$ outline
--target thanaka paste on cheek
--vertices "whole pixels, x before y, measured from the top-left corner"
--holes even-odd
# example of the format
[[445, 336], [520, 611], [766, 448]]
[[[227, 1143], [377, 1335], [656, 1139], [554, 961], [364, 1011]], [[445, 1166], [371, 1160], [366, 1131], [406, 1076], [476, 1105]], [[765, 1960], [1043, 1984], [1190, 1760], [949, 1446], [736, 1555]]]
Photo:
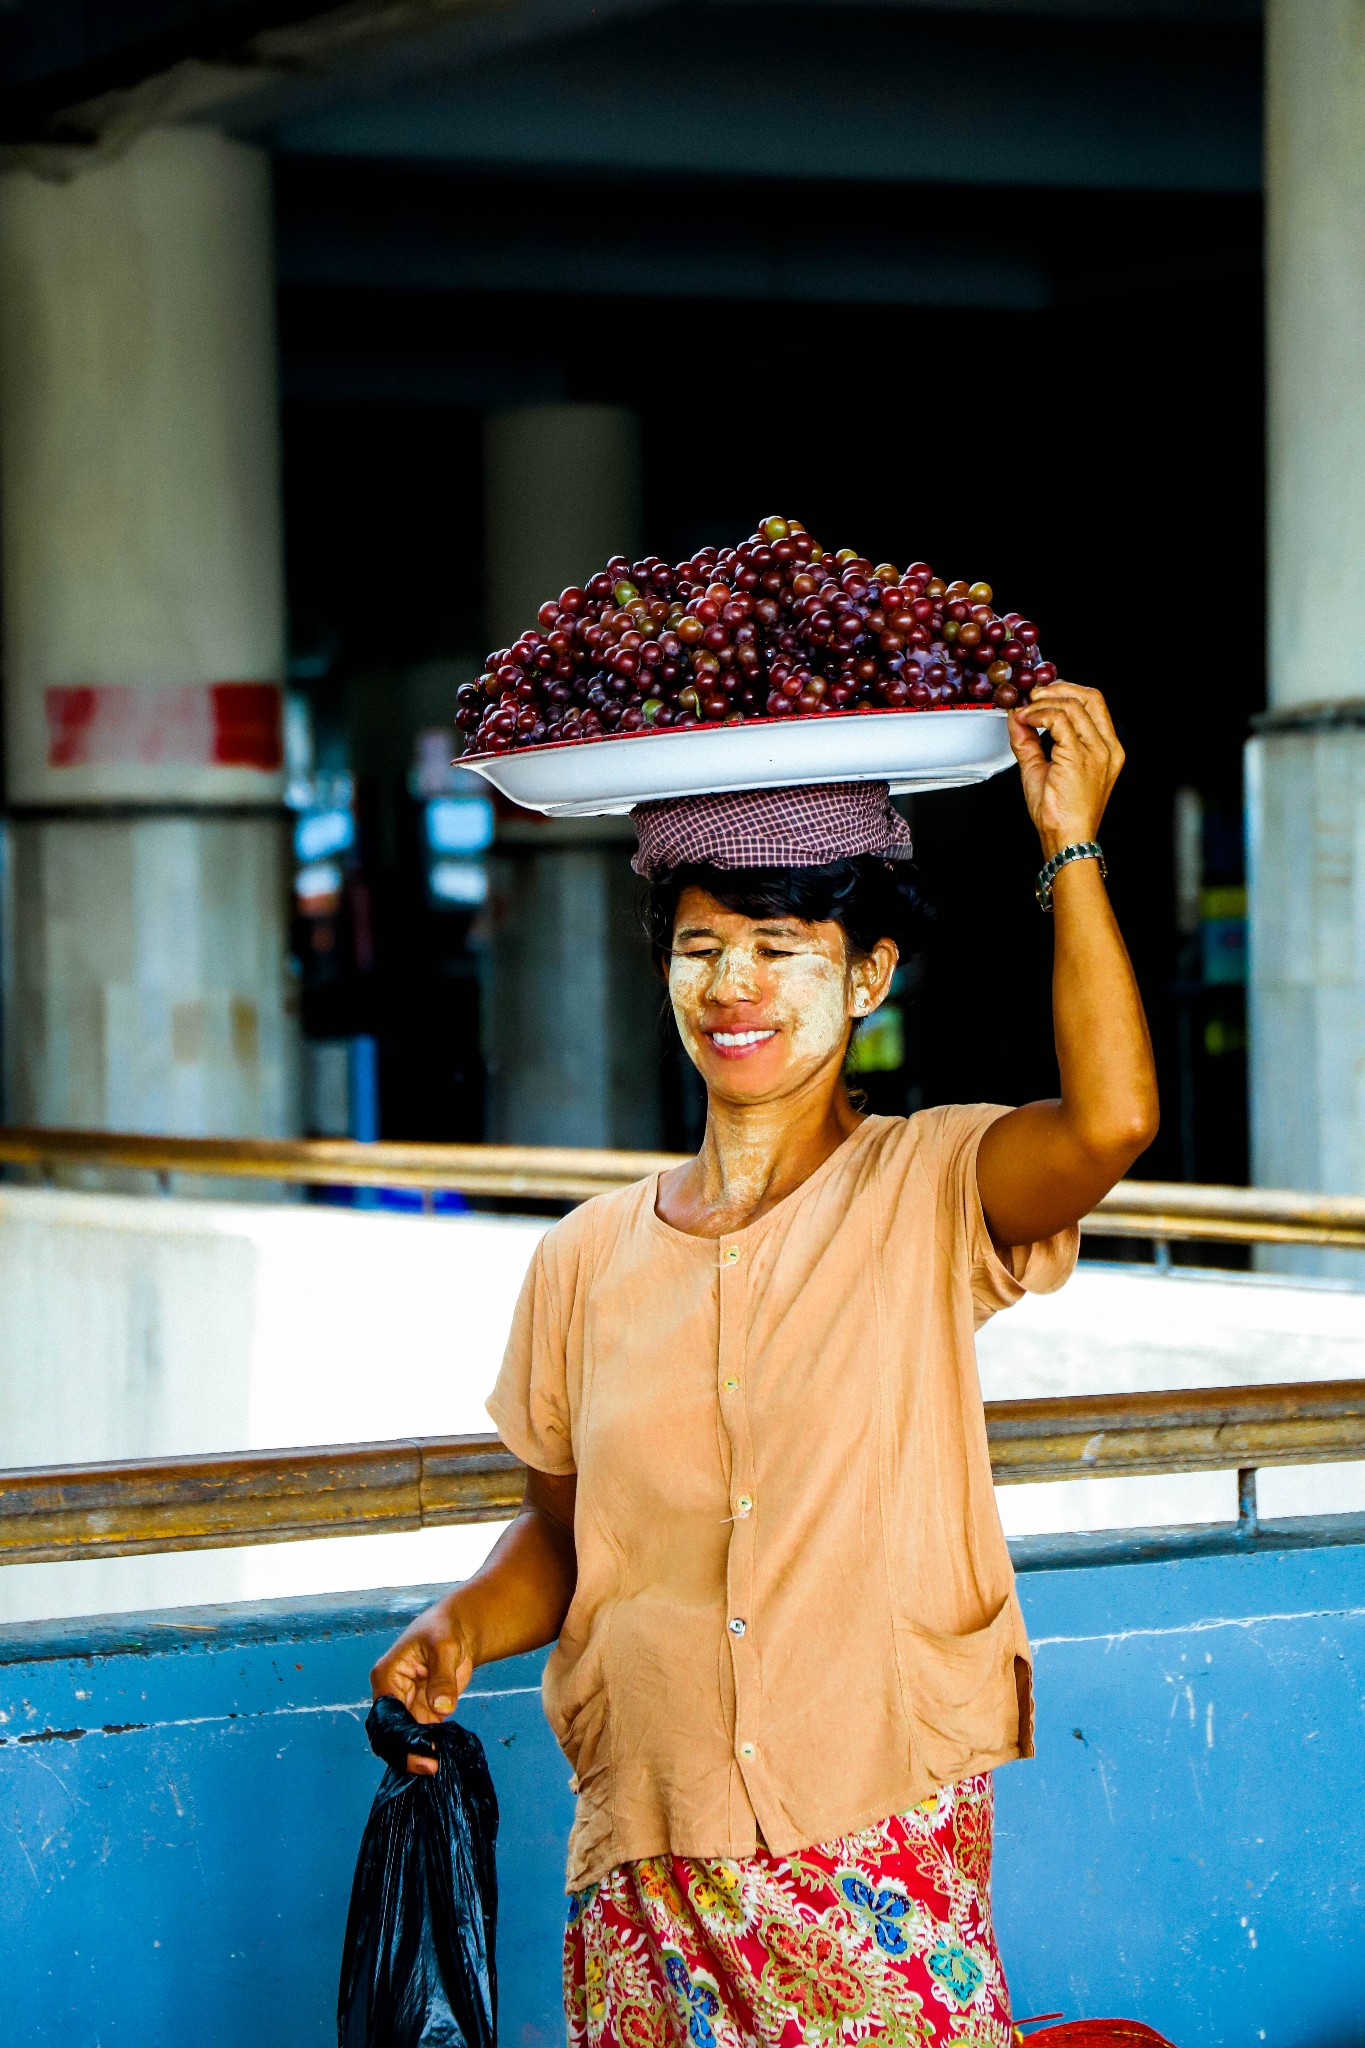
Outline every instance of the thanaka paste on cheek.
[[785, 969], [805, 970], [783, 975], [779, 986], [780, 996], [791, 1021], [791, 1050], [796, 1059], [815, 1066], [841, 1054], [849, 1026], [849, 990], [847, 973], [842, 963], [820, 954], [797, 956], [779, 964]]

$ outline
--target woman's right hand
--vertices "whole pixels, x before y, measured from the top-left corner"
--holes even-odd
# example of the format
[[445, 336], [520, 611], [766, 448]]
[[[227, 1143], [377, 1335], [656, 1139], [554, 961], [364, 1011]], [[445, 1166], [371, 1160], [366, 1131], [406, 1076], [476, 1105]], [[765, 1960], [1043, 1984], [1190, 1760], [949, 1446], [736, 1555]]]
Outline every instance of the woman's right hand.
[[[576, 1588], [576, 1556], [573, 1533], [577, 1476], [529, 1472], [522, 1511], [502, 1534], [481, 1569], [414, 1620], [370, 1673], [373, 1694], [398, 1699], [418, 1722], [430, 1724], [445, 1720], [470, 1682], [475, 1666], [543, 1647], [557, 1638]], [[408, 1755], [407, 1770], [412, 1775], [434, 1775], [436, 1760]]]
[[[415, 1619], [370, 1672], [372, 1695], [396, 1697], [418, 1723], [433, 1724], [447, 1719], [474, 1673], [475, 1657], [468, 1631], [461, 1619], [457, 1593], [438, 1602]], [[433, 1775], [438, 1768], [435, 1758], [408, 1755], [407, 1770], [412, 1775]]]

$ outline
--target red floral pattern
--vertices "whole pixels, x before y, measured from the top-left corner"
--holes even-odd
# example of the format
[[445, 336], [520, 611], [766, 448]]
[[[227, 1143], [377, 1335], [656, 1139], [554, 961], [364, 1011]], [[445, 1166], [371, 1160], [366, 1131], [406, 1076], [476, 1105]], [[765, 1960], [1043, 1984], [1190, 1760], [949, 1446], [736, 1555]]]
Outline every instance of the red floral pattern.
[[1008, 1995], [992, 1928], [989, 1892], [992, 1820], [992, 1781], [983, 1775], [964, 1780], [913, 1810], [852, 1835], [780, 1858], [765, 1849], [746, 1859], [653, 1858], [616, 1868], [606, 1880], [571, 1898], [563, 1959], [569, 2048], [839, 2048], [874, 2041], [901, 2048], [1012, 2048]]

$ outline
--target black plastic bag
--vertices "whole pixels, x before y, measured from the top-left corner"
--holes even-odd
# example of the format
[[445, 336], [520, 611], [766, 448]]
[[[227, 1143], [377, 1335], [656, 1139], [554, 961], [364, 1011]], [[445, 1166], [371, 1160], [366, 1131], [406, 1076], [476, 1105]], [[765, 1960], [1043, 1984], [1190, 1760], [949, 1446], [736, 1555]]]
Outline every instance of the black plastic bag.
[[[372, 1749], [388, 1766], [369, 1815], [357, 1860], [344, 1943], [337, 2021], [340, 2048], [495, 2048], [497, 2000], [495, 1955], [497, 1802], [482, 1745], [476, 1736], [454, 1722], [423, 1727], [393, 1698], [380, 1698], [370, 1711], [365, 1727]], [[436, 1775], [409, 1775], [404, 1762], [410, 1752], [438, 1758]]]

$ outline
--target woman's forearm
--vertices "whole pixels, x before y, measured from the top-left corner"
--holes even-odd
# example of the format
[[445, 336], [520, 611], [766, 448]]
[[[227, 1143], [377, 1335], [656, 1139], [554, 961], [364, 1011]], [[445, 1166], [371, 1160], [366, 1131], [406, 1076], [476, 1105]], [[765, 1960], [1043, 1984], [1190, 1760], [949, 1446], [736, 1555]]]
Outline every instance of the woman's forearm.
[[[477, 1666], [542, 1647], [556, 1639], [574, 1594], [577, 1572], [573, 1530], [576, 1478], [528, 1472], [525, 1505], [478, 1572], [418, 1615], [370, 1673], [373, 1693], [399, 1698], [419, 1722], [439, 1721], [451, 1712]], [[409, 1769], [420, 1774], [435, 1769], [435, 1760], [410, 1758]]]
[[527, 1507], [504, 1532], [480, 1570], [438, 1602], [458, 1626], [476, 1666], [543, 1647], [557, 1638], [574, 1592], [576, 1573], [572, 1534], [533, 1507]]
[[1077, 1146], [1108, 1164], [1118, 1160], [1122, 1172], [1155, 1137], [1159, 1109], [1152, 1046], [1136, 980], [1103, 878], [1095, 861], [1077, 861], [1063, 868], [1053, 882], [1054, 961], [1052, 987], [1054, 1033], [1061, 1088], [1060, 1114]]
[[994, 1123], [983, 1136], [978, 1157], [978, 1185], [987, 1222], [999, 1244], [1032, 1243], [1080, 1220], [1124, 1174], [1157, 1134], [1158, 1102], [1154, 1060], [1136, 980], [1097, 864], [1087, 860], [1064, 867], [1054, 882], [1053, 1022], [1061, 1088], [1060, 1099], [1027, 1104]]

